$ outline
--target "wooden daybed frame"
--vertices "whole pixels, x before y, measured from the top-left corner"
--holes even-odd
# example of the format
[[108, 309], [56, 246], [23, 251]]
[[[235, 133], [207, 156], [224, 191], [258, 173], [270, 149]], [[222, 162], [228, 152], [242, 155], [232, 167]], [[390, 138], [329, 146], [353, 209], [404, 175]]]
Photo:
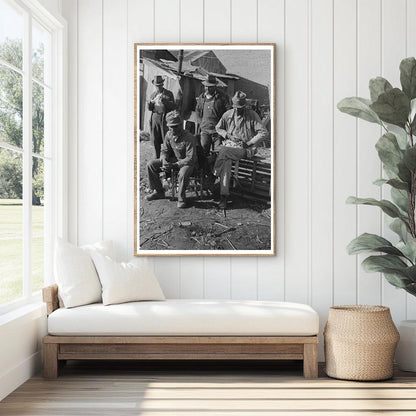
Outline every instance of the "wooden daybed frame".
[[[58, 377], [60, 367], [69, 359], [78, 359], [147, 360], [205, 360], [209, 359], [218, 360], [303, 360], [303, 372], [305, 378], [318, 378], [318, 357], [317, 352], [318, 336], [171, 336], [58, 336], [48, 335], [43, 338], [44, 352], [44, 377], [50, 379]], [[43, 289], [43, 299], [47, 306], [47, 315], [59, 308], [58, 287], [54, 285]]]

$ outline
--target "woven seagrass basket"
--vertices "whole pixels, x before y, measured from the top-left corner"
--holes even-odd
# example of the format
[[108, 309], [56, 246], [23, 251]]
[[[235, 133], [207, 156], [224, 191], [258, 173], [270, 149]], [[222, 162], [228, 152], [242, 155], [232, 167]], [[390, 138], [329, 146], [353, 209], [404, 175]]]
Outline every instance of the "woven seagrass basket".
[[393, 377], [393, 362], [395, 349], [399, 340], [399, 333], [392, 320], [389, 307], [380, 306], [357, 305], [331, 307], [324, 332], [326, 371], [328, 376], [339, 379], [352, 380], [384, 380]]

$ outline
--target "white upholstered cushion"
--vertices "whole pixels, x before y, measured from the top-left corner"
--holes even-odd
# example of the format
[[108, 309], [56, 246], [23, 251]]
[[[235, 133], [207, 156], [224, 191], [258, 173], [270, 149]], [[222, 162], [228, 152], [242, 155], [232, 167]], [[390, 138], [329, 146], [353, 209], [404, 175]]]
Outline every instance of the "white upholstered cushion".
[[59, 292], [65, 307], [69, 308], [101, 301], [101, 285], [94, 265], [92, 261], [90, 253], [96, 252], [111, 256], [113, 255], [112, 242], [99, 242], [90, 246], [77, 247], [59, 238], [56, 243], [55, 254], [55, 277]]
[[241, 335], [272, 335], [305, 336], [319, 334], [319, 316], [310, 306], [294, 303], [266, 301], [208, 300], [183, 300], [169, 299], [163, 302], [152, 301], [146, 302], [137, 302], [106, 306], [102, 304], [93, 304], [71, 309], [59, 309], [53, 312], [48, 318], [48, 330], [51, 335], [151, 335], [157, 336], [180, 335]]
[[119, 263], [113, 260], [109, 257], [103, 255], [98, 252], [93, 252], [91, 256], [95, 265], [102, 287], [102, 299], [104, 305], [116, 304], [135, 301], [152, 300], [165, 300], [165, 297], [153, 272], [145, 261], [140, 265], [135, 265], [131, 263]]

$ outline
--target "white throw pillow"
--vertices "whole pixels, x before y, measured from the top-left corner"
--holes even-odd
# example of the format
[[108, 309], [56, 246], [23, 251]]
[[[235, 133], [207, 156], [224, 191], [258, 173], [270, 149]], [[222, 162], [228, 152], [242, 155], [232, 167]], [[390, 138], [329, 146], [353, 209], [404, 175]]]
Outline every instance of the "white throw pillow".
[[114, 243], [111, 240], [107, 241], [100, 241], [96, 243], [82, 246], [80, 248], [86, 251], [91, 254], [93, 252], [98, 252], [104, 255], [104, 256], [108, 256], [112, 259], [115, 259], [113, 244]]
[[106, 305], [137, 301], [152, 300], [165, 300], [165, 297], [161, 289], [156, 277], [146, 261], [139, 265], [135, 265], [131, 263], [119, 263], [113, 260], [109, 256], [105, 256], [95, 251], [91, 255], [97, 270], [102, 287], [102, 294], [103, 304]]
[[94, 303], [101, 302], [101, 294], [102, 288], [93, 262], [90, 253], [95, 252], [101, 252], [106, 255], [112, 256], [112, 242], [100, 242], [93, 245], [85, 246], [80, 248], [58, 238], [56, 245], [55, 254], [55, 276], [59, 294], [62, 299], [64, 306], [68, 308]]

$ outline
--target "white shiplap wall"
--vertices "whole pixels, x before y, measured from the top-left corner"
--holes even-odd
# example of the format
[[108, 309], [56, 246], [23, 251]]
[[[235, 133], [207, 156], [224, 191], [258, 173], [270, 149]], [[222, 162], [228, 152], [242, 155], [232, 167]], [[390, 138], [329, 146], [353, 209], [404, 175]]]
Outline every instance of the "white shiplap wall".
[[345, 245], [360, 232], [386, 232], [381, 214], [375, 209], [345, 205], [347, 195], [381, 196], [381, 191], [370, 183], [380, 175], [380, 167], [374, 147], [380, 131], [376, 126], [360, 122], [337, 111], [335, 105], [342, 97], [356, 95], [368, 96], [367, 85], [369, 78], [382, 74], [397, 85], [399, 81], [398, 64], [403, 57], [416, 54], [416, 29], [411, 18], [416, 12], [416, 2], [411, 0], [119, 0], [62, 0], [62, 10], [69, 23], [70, 81], [70, 132], [69, 154], [70, 176], [70, 239], [81, 245], [103, 238], [115, 240], [118, 257], [124, 260], [132, 258], [133, 249], [133, 42], [272, 42], [277, 44], [277, 256], [273, 258], [158, 258], [151, 260], [167, 297], [207, 298], [274, 299], [309, 303], [319, 311], [323, 325], [331, 304], [380, 303], [390, 306], [395, 320], [416, 317], [416, 301], [385, 283], [378, 274], [369, 275], [361, 271], [358, 258], [346, 255]]

